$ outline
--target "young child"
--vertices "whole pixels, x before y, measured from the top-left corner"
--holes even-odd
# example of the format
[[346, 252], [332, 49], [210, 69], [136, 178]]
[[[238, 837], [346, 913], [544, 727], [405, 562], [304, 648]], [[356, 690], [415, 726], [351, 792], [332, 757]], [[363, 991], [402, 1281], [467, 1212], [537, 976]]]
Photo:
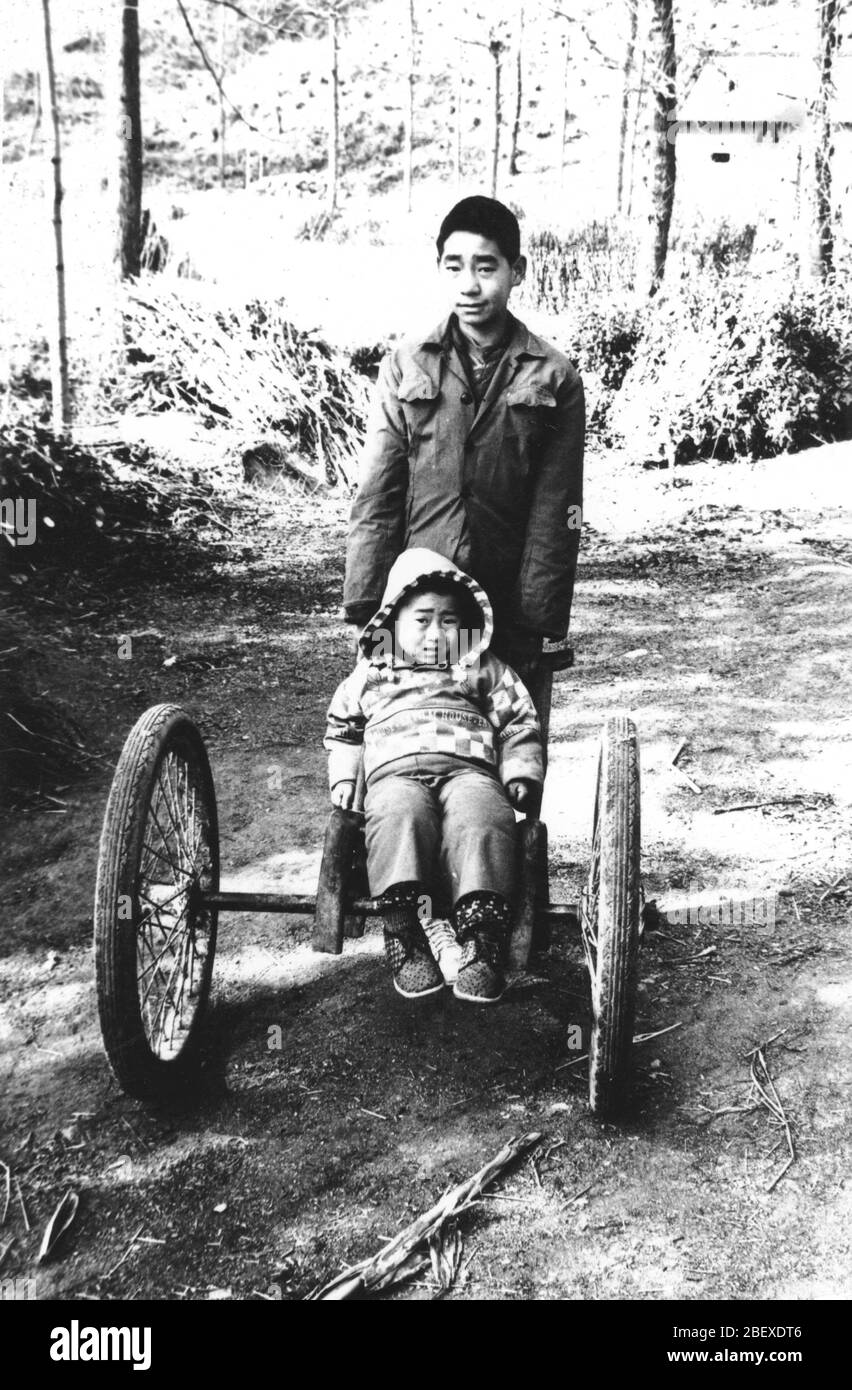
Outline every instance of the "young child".
[[425, 546], [449, 557], [490, 595], [495, 614], [494, 650], [527, 680], [533, 677], [544, 639], [563, 640], [568, 628], [579, 539], [584, 433], [584, 396], [581, 378], [566, 357], [530, 331], [508, 311], [509, 296], [526, 274], [517, 218], [498, 201], [479, 196], [462, 199], [443, 220], [437, 240], [438, 268], [450, 314], [431, 333], [398, 346], [383, 360], [373, 401], [357, 494], [351, 512], [344, 589], [346, 619], [360, 626], [377, 607], [393, 560], [408, 547]]
[[386, 954], [398, 992], [411, 999], [441, 990], [444, 980], [430, 950], [417, 909], [444, 885], [462, 952], [453, 993], [460, 999], [489, 1004], [499, 999], [506, 985], [503, 970], [515, 883], [515, 817], [511, 806], [523, 807], [543, 779], [540, 727], [528, 692], [515, 673], [489, 650], [494, 623], [489, 598], [473, 579], [438, 554], [422, 548], [407, 551], [393, 564], [381, 604], [360, 635], [362, 657], [332, 698], [326, 735], [332, 801], [343, 808], [352, 806], [362, 749], [366, 782], [365, 827], [370, 893], [382, 903]]

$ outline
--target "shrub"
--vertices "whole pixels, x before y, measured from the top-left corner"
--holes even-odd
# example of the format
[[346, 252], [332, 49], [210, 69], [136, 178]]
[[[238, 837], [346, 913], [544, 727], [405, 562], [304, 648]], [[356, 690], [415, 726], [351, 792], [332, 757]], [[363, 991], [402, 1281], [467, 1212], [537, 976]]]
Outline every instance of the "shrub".
[[593, 222], [575, 233], [561, 235], [549, 230], [535, 230], [524, 238], [529, 254], [529, 269], [520, 302], [558, 317], [552, 331], [557, 343], [582, 372], [592, 404], [588, 419], [588, 430], [605, 436], [610, 408], [632, 363], [642, 334], [644, 307], [632, 284], [636, 245], [624, 234], [606, 222]]
[[720, 275], [742, 267], [749, 261], [753, 251], [757, 227], [751, 224], [733, 228], [725, 219], [718, 224], [713, 233], [695, 246], [694, 255], [698, 270], [702, 273], [711, 269]]
[[633, 296], [636, 247], [634, 240], [611, 223], [593, 221], [577, 231], [562, 236], [551, 230], [533, 230], [524, 238], [530, 261], [523, 299], [535, 307], [556, 315], [574, 307], [591, 293]]
[[284, 316], [280, 303], [255, 301], [222, 309], [159, 284], [130, 290], [127, 335], [140, 364], [132, 376], [118, 378], [113, 405], [160, 411], [189, 409], [204, 425], [229, 431], [235, 448], [241, 450], [267, 439], [285, 449], [293, 468], [311, 483], [351, 482], [365, 422], [367, 384], [343, 356], [317, 336], [297, 329]]
[[677, 463], [699, 458], [769, 457], [831, 440], [852, 437], [852, 296], [843, 281], [832, 281], [822, 287], [798, 284], [781, 288], [768, 300], [764, 282], [723, 279], [710, 284], [705, 280], [695, 285], [681, 285], [670, 294], [661, 293], [650, 307], [636, 358], [612, 412], [611, 424], [629, 447], [640, 455]]
[[377, 381], [380, 364], [387, 350], [388, 343], [378, 343], [358, 347], [350, 353], [349, 359], [352, 370], [373, 382]]

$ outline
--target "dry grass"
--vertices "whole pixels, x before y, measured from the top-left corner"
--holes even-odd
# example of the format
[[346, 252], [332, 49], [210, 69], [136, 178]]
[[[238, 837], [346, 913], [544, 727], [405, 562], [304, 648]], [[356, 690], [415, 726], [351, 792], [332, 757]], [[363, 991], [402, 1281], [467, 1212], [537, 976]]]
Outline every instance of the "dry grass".
[[363, 436], [367, 396], [366, 381], [353, 371], [346, 357], [314, 335], [295, 328], [283, 315], [279, 304], [257, 302], [220, 309], [176, 286], [151, 283], [128, 291], [127, 338], [133, 345], [136, 362], [117, 385], [114, 403], [120, 407], [158, 411], [189, 410], [208, 424], [229, 431], [237, 448], [250, 448], [262, 442], [276, 443], [296, 471], [317, 484], [353, 483], [355, 458]]

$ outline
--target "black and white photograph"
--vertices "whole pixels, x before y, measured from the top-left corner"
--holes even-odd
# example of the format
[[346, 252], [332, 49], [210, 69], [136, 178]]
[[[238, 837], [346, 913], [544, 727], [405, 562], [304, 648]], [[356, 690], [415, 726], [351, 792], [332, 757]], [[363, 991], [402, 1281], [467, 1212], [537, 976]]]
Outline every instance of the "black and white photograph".
[[844, 0], [80, 0], [6, 0], [0, 20], [0, 1148], [0, 1302], [43, 1309], [31, 1365], [61, 1378], [76, 1361], [163, 1374], [249, 1362], [281, 1336], [281, 1309], [223, 1348], [237, 1311], [204, 1315], [184, 1343], [175, 1305], [313, 1301], [578, 1302], [595, 1355], [654, 1373], [676, 1362], [815, 1366], [852, 1286], [852, 652], [852, 7]]

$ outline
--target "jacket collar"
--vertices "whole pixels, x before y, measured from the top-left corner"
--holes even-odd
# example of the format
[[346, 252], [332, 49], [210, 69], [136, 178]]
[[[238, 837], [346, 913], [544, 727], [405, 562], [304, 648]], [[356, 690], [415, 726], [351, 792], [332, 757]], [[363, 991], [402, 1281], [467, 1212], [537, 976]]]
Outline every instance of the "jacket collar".
[[[436, 354], [442, 353], [451, 342], [450, 325], [450, 316], [447, 316], [433, 331], [422, 338], [414, 340], [412, 355], [430, 376], [437, 363]], [[513, 330], [506, 352], [517, 361], [525, 358], [547, 358], [547, 348], [543, 341], [529, 330], [521, 321], [510, 315]]]

